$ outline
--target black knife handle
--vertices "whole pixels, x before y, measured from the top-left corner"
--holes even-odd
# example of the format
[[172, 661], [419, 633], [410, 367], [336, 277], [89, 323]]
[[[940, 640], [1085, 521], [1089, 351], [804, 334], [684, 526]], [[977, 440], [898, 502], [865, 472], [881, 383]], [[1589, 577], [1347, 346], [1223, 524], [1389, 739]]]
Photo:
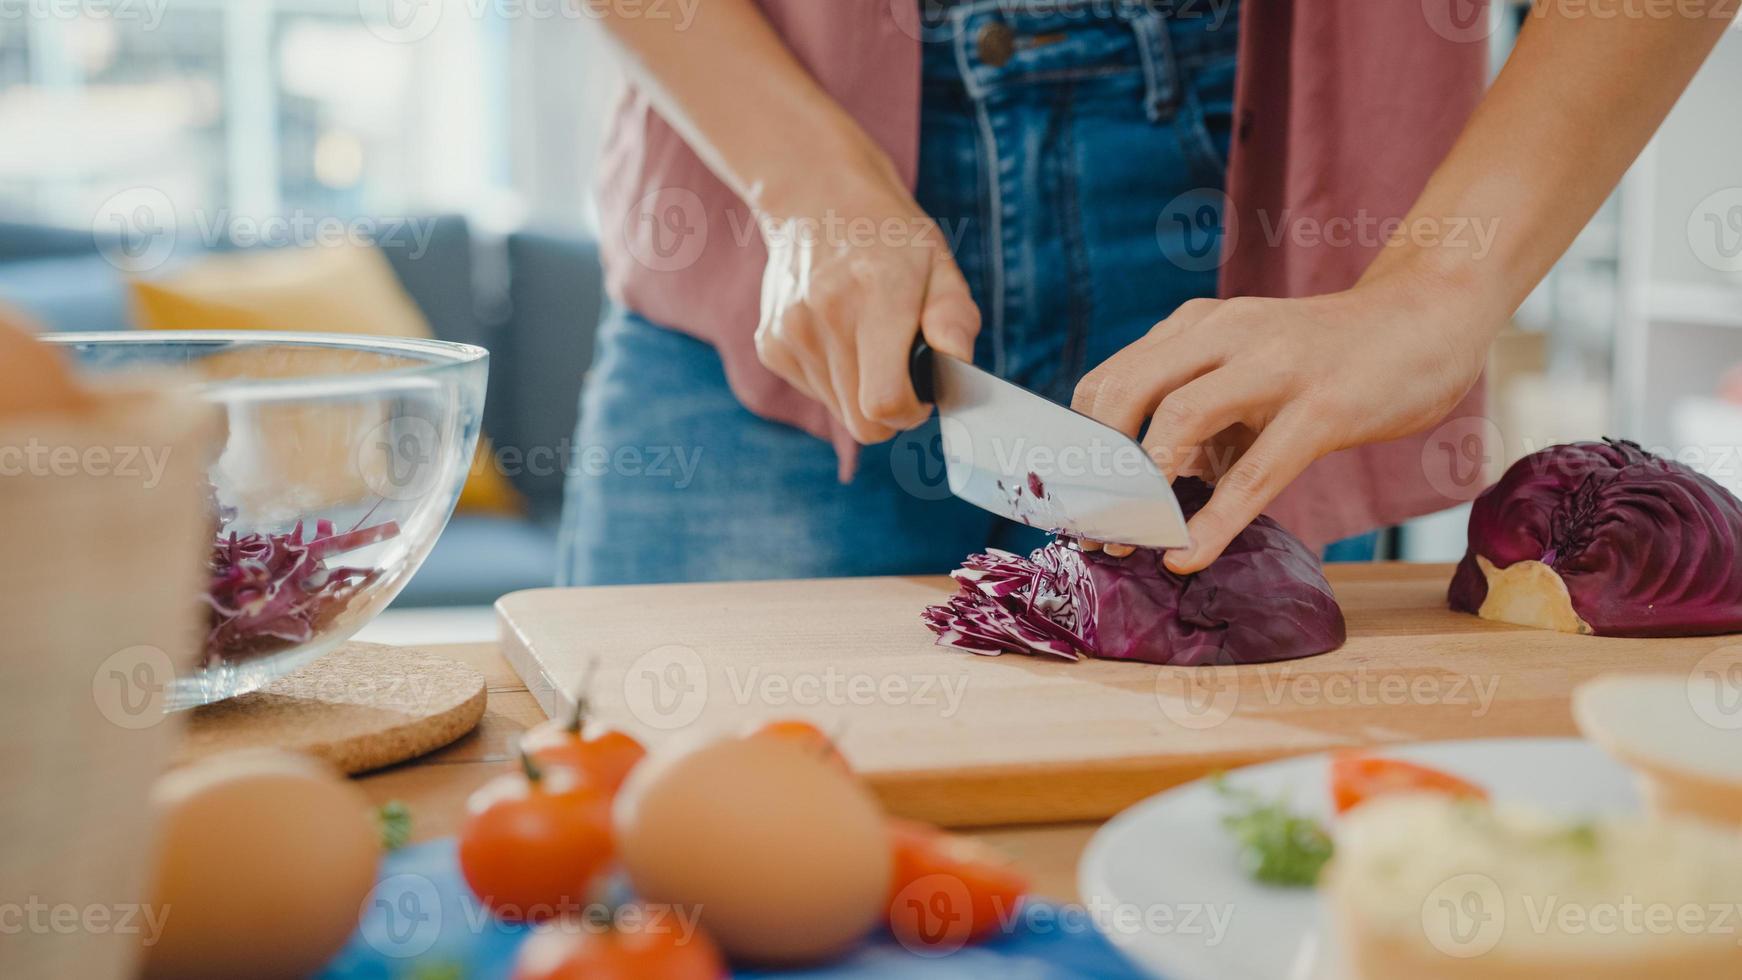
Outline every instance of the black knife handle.
[[916, 337], [910, 356], [910, 377], [918, 400], [923, 404], [931, 404], [935, 402], [935, 378], [934, 367], [936, 354], [927, 343], [922, 334]]

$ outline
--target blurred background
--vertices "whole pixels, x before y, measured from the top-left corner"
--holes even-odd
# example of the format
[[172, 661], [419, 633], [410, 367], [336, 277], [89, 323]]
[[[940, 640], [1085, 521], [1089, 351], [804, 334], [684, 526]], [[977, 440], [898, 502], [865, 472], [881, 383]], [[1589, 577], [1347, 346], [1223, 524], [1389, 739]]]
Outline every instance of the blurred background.
[[[0, 0], [0, 297], [57, 330], [137, 329], [208, 320], [272, 327], [290, 309], [307, 329], [418, 333], [485, 344], [494, 355], [486, 434], [492, 445], [453, 525], [398, 607], [475, 608], [510, 590], [550, 583], [563, 468], [576, 458], [569, 441], [600, 303], [595, 224], [588, 199], [601, 128], [622, 81], [587, 18], [563, 0]], [[1742, 492], [1742, 227], [1742, 133], [1735, 100], [1742, 87], [1742, 31], [1731, 31], [1645, 155], [1494, 349], [1492, 426], [1506, 454], [1476, 461], [1495, 474], [1515, 457], [1558, 441], [1615, 434], [1676, 455]], [[1443, 561], [1463, 553], [1464, 514], [1455, 510], [1394, 531], [1387, 546], [1397, 557]], [[307, 244], [370, 248], [387, 260], [336, 269], [291, 263], [210, 266], [233, 253]], [[1509, 49], [1525, 9], [1506, 3], [1491, 10], [1496, 69]], [[389, 308], [407, 296], [415, 310]]]

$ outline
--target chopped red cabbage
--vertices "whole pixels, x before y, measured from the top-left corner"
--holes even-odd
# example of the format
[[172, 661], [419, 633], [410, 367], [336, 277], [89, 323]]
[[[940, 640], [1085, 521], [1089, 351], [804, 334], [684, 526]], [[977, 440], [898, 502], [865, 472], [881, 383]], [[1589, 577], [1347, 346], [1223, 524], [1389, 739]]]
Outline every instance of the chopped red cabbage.
[[331, 520], [316, 520], [313, 537], [304, 541], [305, 527], [300, 520], [289, 533], [246, 533], [218, 530], [208, 564], [210, 576], [207, 593], [202, 597], [210, 611], [205, 653], [208, 666], [256, 657], [307, 642], [345, 610], [349, 602], [379, 577], [379, 569], [329, 565], [330, 559], [397, 536], [400, 530], [394, 521], [337, 533]]
[[[1140, 549], [1125, 559], [1082, 550], [1075, 542], [1060, 538], [1027, 558], [997, 550], [972, 556], [953, 575], [961, 589], [944, 604], [928, 608], [921, 617], [943, 646], [984, 655], [1023, 652], [1075, 660], [1090, 657], [1182, 666], [1271, 662], [1314, 655], [1339, 648], [1347, 638], [1344, 620], [1317, 558], [1305, 545], [1269, 518], [1261, 517], [1240, 534], [1211, 568], [1185, 577], [1166, 569], [1159, 550]], [[1188, 518], [1207, 503], [1212, 489], [1198, 479], [1180, 478], [1173, 487]]]

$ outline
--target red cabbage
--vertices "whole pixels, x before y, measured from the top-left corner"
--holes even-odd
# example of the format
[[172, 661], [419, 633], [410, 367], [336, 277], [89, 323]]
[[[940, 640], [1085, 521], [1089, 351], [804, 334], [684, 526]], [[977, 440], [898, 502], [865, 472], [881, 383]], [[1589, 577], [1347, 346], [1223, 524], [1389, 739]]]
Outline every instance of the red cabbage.
[[313, 537], [305, 543], [303, 523], [299, 521], [289, 534], [218, 532], [208, 564], [210, 577], [204, 600], [210, 611], [205, 651], [208, 666], [255, 657], [308, 642], [379, 576], [380, 570], [329, 565], [328, 559], [398, 536], [399, 527], [392, 522], [337, 533], [331, 520], [317, 520]]
[[[921, 617], [943, 646], [980, 654], [1029, 653], [1075, 660], [1087, 657], [1185, 666], [1271, 662], [1320, 654], [1340, 647], [1346, 639], [1345, 622], [1317, 558], [1304, 544], [1269, 518], [1261, 517], [1240, 534], [1210, 569], [1184, 577], [1167, 570], [1159, 550], [1140, 549], [1124, 559], [1082, 550], [1075, 542], [1061, 538], [1025, 558], [997, 550], [972, 556], [952, 575], [961, 587], [945, 604], [928, 608]], [[1173, 487], [1188, 518], [1207, 502], [1212, 489], [1200, 480], [1182, 477]]]
[[1742, 502], [1711, 479], [1678, 462], [1653, 455], [1632, 442], [1609, 440], [1552, 447], [1522, 459], [1475, 500], [1469, 526], [1469, 548], [1449, 588], [1451, 608], [1502, 621], [1607, 636], [1644, 637], [1710, 635], [1742, 631]]

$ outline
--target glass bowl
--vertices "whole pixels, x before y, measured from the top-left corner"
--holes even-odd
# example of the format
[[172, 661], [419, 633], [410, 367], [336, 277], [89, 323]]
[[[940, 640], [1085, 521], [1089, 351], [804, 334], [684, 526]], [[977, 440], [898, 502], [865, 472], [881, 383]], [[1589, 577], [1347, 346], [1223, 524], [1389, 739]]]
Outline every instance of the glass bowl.
[[365, 625], [391, 601], [422, 563], [454, 510], [476, 449], [486, 389], [488, 353], [479, 347], [429, 340], [291, 333], [140, 331], [136, 332], [47, 335], [44, 341], [64, 348], [87, 376], [175, 374], [222, 412], [226, 425], [221, 448], [207, 466], [214, 536], [209, 560], [210, 584], [205, 594], [189, 598], [208, 612], [201, 659], [176, 678], [166, 702], [178, 710], [251, 692], [331, 651]]

